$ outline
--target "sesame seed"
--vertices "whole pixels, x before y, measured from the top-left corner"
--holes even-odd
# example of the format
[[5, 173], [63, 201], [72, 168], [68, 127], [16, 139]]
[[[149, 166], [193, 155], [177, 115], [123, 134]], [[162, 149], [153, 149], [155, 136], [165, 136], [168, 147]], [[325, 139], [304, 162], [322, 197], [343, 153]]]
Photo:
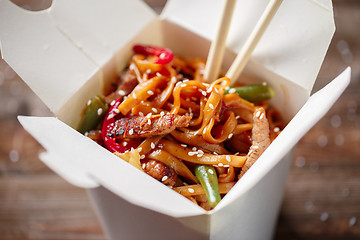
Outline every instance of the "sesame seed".
[[280, 130], [280, 128], [279, 127], [275, 127], [274, 130], [274, 132], [279, 132]]
[[306, 158], [302, 156], [298, 156], [295, 161], [295, 165], [300, 168], [304, 167], [306, 163]]
[[235, 88], [231, 88], [230, 90], [229, 88], [229, 93], [235, 93], [236, 89], [235, 91]]
[[151, 72], [151, 69], [147, 69], [146, 72], [148, 74], [152, 73]]
[[188, 85], [184, 84], [180, 84], [180, 87], [184, 88], [185, 87]]
[[98, 116], [99, 116], [103, 113], [103, 109], [101, 108], [100, 107], [97, 111]]
[[239, 116], [234, 117], [237, 119], [238, 119], [241, 117]]
[[151, 125], [151, 119], [148, 119], [147, 124], [150, 125]]
[[139, 116], [143, 117], [144, 116], [143, 112], [139, 112], [139, 114], [138, 112]]
[[134, 132], [133, 129], [130, 129], [129, 131], [129, 135], [133, 135]]
[[184, 79], [182, 82], [184, 83], [189, 81], [189, 79]]
[[166, 54], [165, 53], [161, 53], [159, 56], [159, 58], [163, 59], [164, 57], [165, 59]]
[[134, 70], [135, 68], [134, 64], [131, 64], [129, 67], [130, 70]]
[[200, 154], [204, 154], [204, 153], [202, 150], [198, 150], [199, 155]]
[[154, 142], [151, 142], [151, 149], [155, 149], [156, 146]]
[[87, 104], [88, 106], [91, 105], [91, 100], [92, 99], [88, 100]]
[[323, 222], [325, 222], [327, 219], [328, 221], [329, 215], [327, 212], [324, 212], [320, 215], [320, 220]]
[[142, 151], [142, 147], [138, 147], [137, 151], [138, 149], [138, 152], [140, 152]]
[[164, 116], [165, 115], [164, 111], [161, 111], [160, 114], [160, 116]]
[[132, 95], [134, 99], [137, 99], [137, 97], [135, 93], [132, 94]]
[[190, 156], [193, 156], [197, 154], [197, 152], [188, 152], [189, 157]]
[[317, 140], [317, 144], [321, 147], [325, 147], [327, 145], [328, 141], [328, 140], [327, 136], [323, 135], [320, 135]]
[[148, 118], [150, 118], [152, 115], [152, 113], [149, 113], [145, 116]]
[[145, 155], [143, 153], [140, 157], [140, 159], [144, 159], [145, 157]]
[[351, 227], [355, 225], [357, 220], [357, 218], [356, 217], [352, 217], [349, 221], [349, 226]]
[[152, 108], [152, 110], [155, 114], [156, 113], [158, 112], [156, 108]]
[[187, 145], [185, 144], [181, 144], [182, 147], [187, 147]]
[[231, 161], [231, 157], [227, 155], [226, 158], [226, 159], [229, 163]]
[[188, 188], [188, 190], [190, 193], [194, 193], [195, 192], [193, 188]]
[[116, 108], [116, 109], [113, 110], [114, 112], [118, 114], [119, 112], [120, 114], [120, 110]]
[[109, 114], [107, 118], [107, 120], [108, 120], [114, 117], [114, 114]]
[[177, 80], [176, 77], [172, 77], [171, 80], [174, 84]]
[[312, 162], [311, 164], [310, 162], [309, 169], [313, 172], [317, 172], [319, 169], [319, 163], [317, 162]]
[[201, 89], [201, 92], [203, 96], [207, 96], [207, 95], [206, 91], [202, 91]]
[[214, 171], [212, 169], [208, 169], [208, 171], [210, 174], [214, 174]]
[[218, 153], [217, 152], [213, 152], [214, 155], [218, 155]]
[[233, 137], [233, 133], [231, 133], [228, 135], [228, 139], [232, 138]]
[[257, 111], [255, 115], [257, 118], [260, 116], [261, 112], [259, 111]]
[[223, 165], [223, 167], [230, 167], [230, 165]]
[[116, 101], [114, 99], [110, 104], [112, 107], [114, 105]]
[[158, 71], [156, 74], [156, 76], [161, 77], [162, 75], [162, 73], [161, 75]]
[[124, 90], [119, 90], [118, 93], [120, 96], [124, 96], [126, 94]]
[[259, 118], [259, 119], [263, 119], [265, 115], [264, 113], [261, 113], [260, 117]]
[[146, 165], [144, 162], [142, 165], [143, 170], [144, 168], [145, 170]]
[[168, 178], [168, 176], [163, 176], [161, 180], [163, 182], [167, 180]]
[[260, 147], [257, 145], [253, 145], [252, 148], [254, 149], [258, 149]]
[[17, 150], [11, 150], [9, 153], [9, 157], [12, 163], [13, 162], [18, 162], [20, 158], [19, 153]]
[[197, 148], [195, 147], [192, 148], [193, 151], [197, 151]]
[[221, 167], [224, 165], [221, 163], [219, 163], [218, 166]]
[[214, 109], [213, 103], [212, 105], [210, 102], [209, 107], [212, 109]]
[[154, 95], [154, 92], [152, 90], [148, 90], [147, 93], [150, 95]]
[[126, 142], [123, 142], [122, 144], [124, 147], [127, 146], [128, 142], [124, 141]]

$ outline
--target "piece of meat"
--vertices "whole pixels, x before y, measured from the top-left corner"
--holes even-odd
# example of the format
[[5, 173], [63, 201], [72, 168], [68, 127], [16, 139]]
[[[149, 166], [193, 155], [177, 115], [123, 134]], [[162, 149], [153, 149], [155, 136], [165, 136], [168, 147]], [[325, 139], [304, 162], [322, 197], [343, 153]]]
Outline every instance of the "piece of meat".
[[167, 134], [179, 127], [187, 127], [192, 117], [188, 116], [182, 116], [174, 114], [166, 114], [162, 116], [159, 114], [157, 115], [146, 116], [142, 117], [140, 116], [128, 118], [127, 117], [121, 118], [115, 121], [114, 128], [109, 132], [109, 136], [117, 138], [143, 138], [152, 136], [157, 135], [162, 135]]
[[173, 186], [175, 185], [177, 179], [177, 175], [174, 170], [170, 168], [161, 162], [160, 162], [153, 160], [146, 160], [142, 161], [143, 165], [144, 166], [142, 166], [145, 172], [154, 178], [160, 181], [166, 185]]
[[266, 117], [266, 114], [264, 109], [260, 107], [255, 110], [253, 116], [253, 120], [254, 122], [252, 132], [252, 145], [247, 155], [247, 159], [239, 174], [239, 178], [241, 178], [245, 173], [255, 162], [266, 149], [270, 144], [269, 125], [268, 121]]
[[117, 100], [120, 97], [125, 96], [132, 92], [132, 91], [136, 86], [138, 83], [138, 81], [135, 73], [134, 70], [132, 70], [128, 69], [122, 76], [121, 78], [122, 80], [116, 90], [106, 97], [106, 101], [109, 105], [113, 100]]

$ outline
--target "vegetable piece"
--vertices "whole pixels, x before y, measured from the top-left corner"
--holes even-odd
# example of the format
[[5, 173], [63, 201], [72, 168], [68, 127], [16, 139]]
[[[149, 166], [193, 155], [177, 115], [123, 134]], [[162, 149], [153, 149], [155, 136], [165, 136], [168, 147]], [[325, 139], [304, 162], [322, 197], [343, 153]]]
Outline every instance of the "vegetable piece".
[[126, 140], [126, 144], [122, 144], [118, 143], [114, 137], [112, 137], [110, 133], [114, 127], [115, 123], [115, 117], [119, 114], [120, 114], [119, 110], [117, 109], [121, 102], [121, 98], [119, 98], [109, 109], [105, 116], [101, 133], [102, 138], [107, 149], [114, 153], [114, 152], [123, 153], [126, 151], [131, 149], [132, 147], [135, 148], [141, 143], [141, 140], [136, 139], [132, 139]]
[[172, 61], [173, 57], [173, 54], [171, 50], [166, 48], [162, 48], [154, 46], [146, 45], [148, 46], [140, 45], [136, 45], [133, 47], [133, 51], [138, 54], [149, 55], [153, 56], [157, 56], [159, 58], [153, 63], [160, 64], [166, 64]]
[[250, 85], [249, 85], [238, 87], [228, 89], [223, 93], [226, 94], [233, 93], [235, 92], [237, 94], [242, 98], [248, 101], [253, 103], [257, 102], [271, 99], [274, 95], [274, 93], [273, 89], [266, 85], [260, 84], [252, 84]]
[[207, 196], [209, 205], [213, 208], [218, 204], [221, 199], [219, 191], [218, 182], [218, 181], [215, 169], [213, 166], [205, 165], [196, 165], [195, 168], [195, 174], [204, 189]]
[[82, 118], [81, 123], [79, 130], [80, 133], [84, 134], [89, 131], [92, 130], [96, 129], [96, 128], [105, 115], [108, 108], [107, 104], [106, 104], [104, 99], [100, 96], [97, 95], [89, 100], [87, 107]]

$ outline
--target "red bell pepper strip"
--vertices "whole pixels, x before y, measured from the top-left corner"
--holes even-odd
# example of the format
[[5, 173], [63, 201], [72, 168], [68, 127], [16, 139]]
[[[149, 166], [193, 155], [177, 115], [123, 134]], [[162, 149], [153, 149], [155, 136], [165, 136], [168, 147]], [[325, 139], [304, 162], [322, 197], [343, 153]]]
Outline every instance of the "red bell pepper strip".
[[117, 142], [116, 139], [109, 134], [110, 132], [113, 128], [115, 124], [115, 117], [120, 113], [118, 110], [118, 106], [119, 106], [121, 102], [121, 98], [119, 98], [108, 110], [104, 119], [101, 134], [102, 138], [104, 142], [105, 146], [109, 151], [114, 152], [124, 153], [126, 151], [131, 149], [132, 147], [135, 148], [141, 143], [141, 140], [133, 139], [128, 140], [126, 146]]
[[149, 55], [153, 56], [157, 56], [159, 58], [155, 61], [153, 62], [156, 64], [166, 64], [171, 62], [174, 56], [171, 50], [167, 48], [162, 48], [154, 46], [146, 45], [148, 46], [140, 45], [136, 45], [133, 47], [133, 51], [138, 54]]

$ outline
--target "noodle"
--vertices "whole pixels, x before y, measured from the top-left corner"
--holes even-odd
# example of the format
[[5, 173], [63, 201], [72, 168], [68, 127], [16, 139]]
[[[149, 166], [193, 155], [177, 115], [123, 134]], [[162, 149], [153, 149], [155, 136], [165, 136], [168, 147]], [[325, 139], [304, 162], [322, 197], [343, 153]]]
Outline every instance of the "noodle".
[[204, 81], [203, 74], [205, 67], [205, 62], [198, 59], [186, 60], [172, 54], [169, 50], [150, 46], [146, 47], [137, 45], [134, 56], [130, 60], [129, 67], [125, 69], [117, 88], [105, 98], [109, 107], [106, 116], [99, 120], [99, 127], [86, 133], [91, 138], [121, 158], [167, 185], [193, 202], [207, 209], [214, 207], [208, 199], [208, 190], [202, 184], [196, 169], [201, 165], [214, 167], [208, 169], [209, 176], [217, 178], [215, 185], [218, 193], [223, 195], [229, 192], [236, 182], [256, 160], [269, 144], [280, 132], [284, 125], [278, 112], [269, 106], [267, 101], [250, 102], [238, 95], [233, 88], [229, 89], [230, 79], [226, 77], [222, 77], [209, 84]]

